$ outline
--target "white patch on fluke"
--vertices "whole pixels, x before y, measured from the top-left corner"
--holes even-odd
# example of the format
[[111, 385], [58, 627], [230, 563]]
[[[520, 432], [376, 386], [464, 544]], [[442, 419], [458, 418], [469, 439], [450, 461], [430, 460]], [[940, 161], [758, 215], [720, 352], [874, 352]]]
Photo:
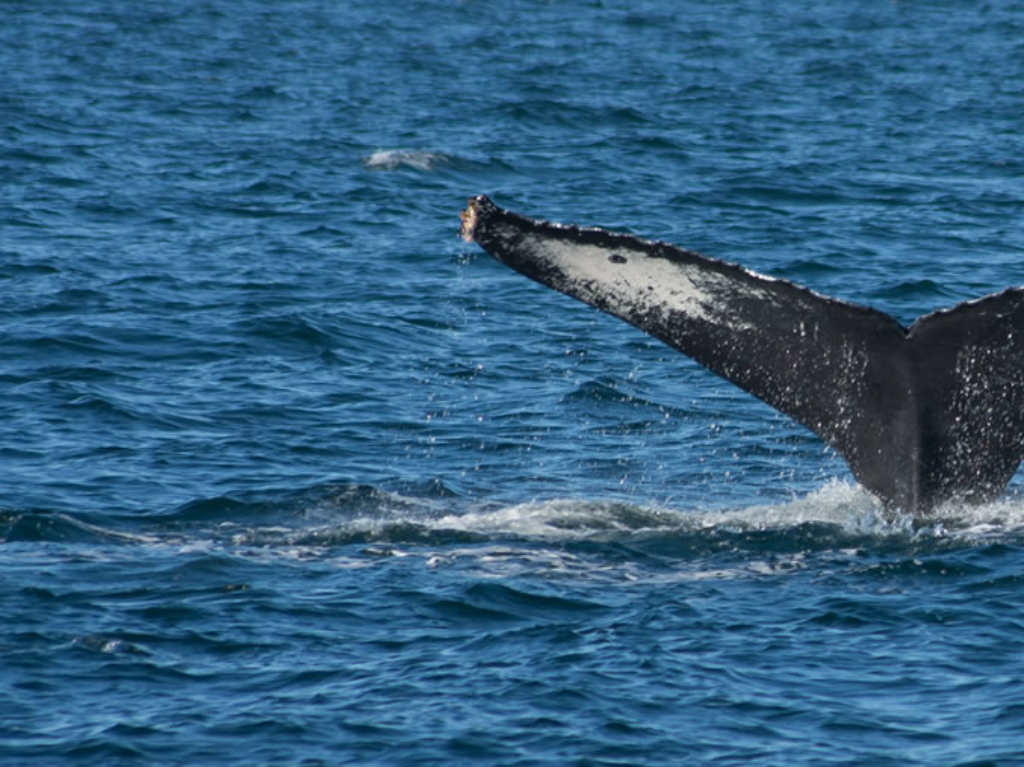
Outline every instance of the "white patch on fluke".
[[[620, 248], [582, 244], [551, 237], [534, 237], [525, 245], [538, 261], [556, 268], [570, 280], [563, 287], [581, 300], [600, 303], [615, 315], [623, 316], [655, 310], [663, 313], [678, 312], [690, 318], [713, 323], [728, 322], [733, 329], [753, 329], [751, 325], [733, 314], [730, 307], [723, 304], [724, 296], [736, 296], [741, 287], [734, 280], [710, 270], [703, 264], [687, 264], [652, 256], [644, 251], [628, 247], [625, 243]], [[770, 300], [768, 293], [751, 287], [750, 292], [760, 301]]]

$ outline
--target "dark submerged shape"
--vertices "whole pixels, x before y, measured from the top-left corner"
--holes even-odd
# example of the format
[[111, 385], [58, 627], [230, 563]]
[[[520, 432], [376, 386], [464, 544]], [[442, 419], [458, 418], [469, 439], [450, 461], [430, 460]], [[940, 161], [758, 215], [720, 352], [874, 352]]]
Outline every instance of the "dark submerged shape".
[[498, 207], [485, 196], [472, 198], [462, 216], [462, 236], [481, 245], [493, 257], [531, 278], [621, 318], [656, 337], [811, 429], [844, 457], [858, 481], [891, 508], [921, 514], [946, 501], [984, 502], [1000, 495], [1021, 462], [1024, 440], [1024, 289], [1014, 288], [921, 317], [908, 328], [878, 310], [825, 297], [805, 288], [667, 244], [593, 228], [578, 228], [527, 218]]

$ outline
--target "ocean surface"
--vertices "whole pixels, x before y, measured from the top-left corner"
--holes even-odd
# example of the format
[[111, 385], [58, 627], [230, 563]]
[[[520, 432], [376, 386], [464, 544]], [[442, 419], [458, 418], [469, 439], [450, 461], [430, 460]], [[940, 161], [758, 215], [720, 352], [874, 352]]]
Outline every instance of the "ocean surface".
[[1024, 281], [1024, 5], [1018, 2], [502, 0], [107, 2], [2, 2], [0, 116], [0, 764], [36, 764], [1007, 764], [1024, 762], [1024, 495], [1019, 475], [999, 502], [976, 508], [945, 507], [926, 520], [885, 513], [815, 435], [633, 328], [524, 279], [457, 238], [458, 213], [475, 193], [527, 215], [607, 227], [670, 241], [893, 314], [901, 321]]

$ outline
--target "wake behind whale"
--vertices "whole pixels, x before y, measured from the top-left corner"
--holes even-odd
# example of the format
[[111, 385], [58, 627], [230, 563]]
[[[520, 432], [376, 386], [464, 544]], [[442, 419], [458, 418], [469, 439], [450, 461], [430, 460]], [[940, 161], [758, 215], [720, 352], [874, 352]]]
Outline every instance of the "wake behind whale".
[[493, 257], [531, 278], [637, 326], [811, 429], [845, 458], [857, 480], [890, 508], [923, 514], [946, 502], [984, 503], [1002, 494], [1024, 454], [1024, 289], [1013, 288], [921, 317], [908, 328], [880, 311], [822, 296], [804, 287], [670, 245], [595, 228], [581, 228], [532, 219], [501, 209], [485, 196], [472, 197], [462, 217], [462, 238], [478, 243]]

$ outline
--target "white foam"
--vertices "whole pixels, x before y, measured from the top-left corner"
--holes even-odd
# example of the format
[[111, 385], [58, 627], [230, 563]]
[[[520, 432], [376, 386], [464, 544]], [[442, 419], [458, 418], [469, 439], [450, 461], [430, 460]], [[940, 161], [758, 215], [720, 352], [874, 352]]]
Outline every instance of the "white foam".
[[660, 534], [689, 533], [716, 530], [733, 532], [776, 531], [783, 535], [787, 530], [808, 524], [833, 525], [838, 535], [867, 537], [960, 540], [966, 543], [1024, 532], [1024, 499], [1011, 498], [980, 506], [948, 505], [923, 518], [886, 511], [872, 495], [858, 485], [834, 479], [813, 492], [780, 504], [757, 504], [735, 509], [682, 509], [659, 505], [637, 505], [616, 501], [590, 501], [567, 498], [536, 500], [495, 509], [443, 515], [428, 521], [431, 529], [461, 532], [494, 538], [507, 537], [540, 541], [623, 540]]
[[[559, 574], [624, 581], [671, 581], [789, 573], [846, 558], [858, 562], [864, 549], [876, 545], [910, 552], [922, 547], [973, 546], [1024, 535], [1024, 499], [1017, 497], [977, 507], [948, 506], [923, 519], [885, 511], [871, 494], [853, 484], [833, 479], [814, 491], [783, 503], [751, 505], [729, 509], [633, 503], [627, 501], [554, 498], [500, 506], [452, 509], [451, 499], [419, 503], [394, 493], [393, 504], [353, 518], [344, 513], [349, 503], [316, 502], [299, 526], [220, 526], [209, 535], [163, 541], [193, 550], [229, 548], [244, 557], [327, 561], [344, 568], [372, 567], [396, 557], [422, 561], [424, 568], [466, 567], [470, 561], [483, 577], [505, 577], [512, 573]], [[673, 563], [669, 568], [649, 567], [645, 556], [609, 559], [564, 545], [581, 542], [620, 544], [670, 557]]]
[[364, 166], [371, 169], [394, 170], [403, 166], [423, 171], [431, 170], [439, 163], [447, 159], [445, 155], [428, 151], [404, 149], [383, 149], [375, 151], [363, 159]]
[[887, 527], [893, 523], [891, 518], [887, 518], [877, 501], [860, 486], [833, 479], [818, 489], [804, 496], [797, 497], [787, 503], [772, 505], [756, 505], [734, 510], [694, 511], [686, 517], [693, 517], [694, 527], [763, 530], [782, 529], [810, 523], [830, 524], [853, 533], [873, 532]]
[[489, 536], [505, 536], [541, 540], [577, 540], [598, 536], [607, 537], [630, 532], [631, 527], [622, 520], [621, 510], [634, 508], [611, 502], [589, 502], [562, 498], [540, 501], [532, 501], [494, 510], [447, 515], [432, 521], [430, 526], [442, 529]]

